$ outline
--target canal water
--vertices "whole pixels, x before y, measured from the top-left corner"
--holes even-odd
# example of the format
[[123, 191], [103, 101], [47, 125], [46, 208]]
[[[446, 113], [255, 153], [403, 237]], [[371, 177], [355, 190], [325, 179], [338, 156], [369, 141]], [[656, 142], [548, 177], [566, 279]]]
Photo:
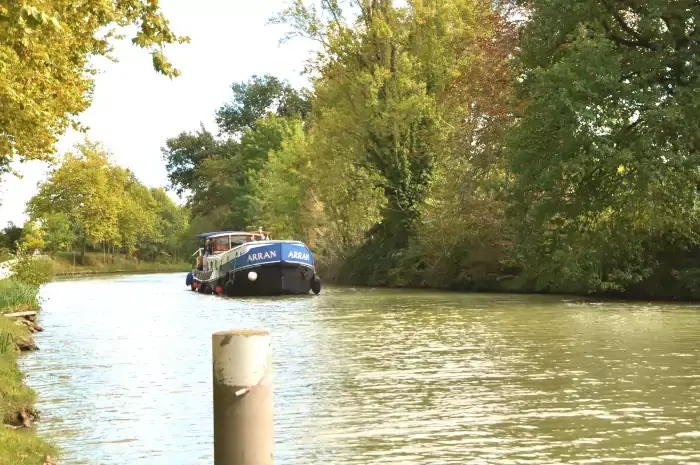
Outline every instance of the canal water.
[[192, 293], [185, 288], [183, 273], [52, 282], [42, 289], [44, 331], [35, 338], [41, 350], [20, 358], [29, 384], [39, 393], [39, 434], [56, 442], [64, 450], [64, 464], [212, 464], [211, 332], [236, 328], [263, 327], [272, 330], [275, 365], [275, 464], [495, 464], [700, 463], [700, 307], [664, 304], [594, 302], [558, 297], [517, 296], [366, 289], [326, 288], [321, 295], [264, 299], [226, 299]]

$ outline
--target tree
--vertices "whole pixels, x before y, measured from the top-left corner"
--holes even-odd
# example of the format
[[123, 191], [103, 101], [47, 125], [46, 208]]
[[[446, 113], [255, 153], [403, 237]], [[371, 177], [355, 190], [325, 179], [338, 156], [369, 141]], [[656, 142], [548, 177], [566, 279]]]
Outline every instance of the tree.
[[514, 73], [511, 57], [515, 52], [517, 43], [517, 18], [513, 14], [513, 6], [506, 2], [490, 14], [482, 16], [477, 36], [454, 32], [450, 53], [458, 57], [462, 48], [471, 65], [460, 67], [437, 100], [443, 124], [439, 132], [440, 136], [434, 143], [436, 153], [429, 190], [421, 210], [416, 235], [412, 239], [399, 273], [395, 276], [396, 282], [405, 285], [484, 290], [502, 289], [498, 279], [514, 273], [511, 257], [512, 234], [506, 221], [505, 211], [507, 204], [505, 196], [507, 165], [503, 144], [504, 134], [511, 125]]
[[111, 57], [113, 40], [121, 38], [116, 29], [128, 26], [137, 26], [137, 32], [131, 43], [150, 50], [155, 70], [169, 77], [177, 76], [180, 72], [170, 64], [163, 54], [163, 47], [169, 44], [188, 42], [188, 38], [174, 35], [160, 10], [157, 1], [145, 0], [90, 0], [78, 3], [68, 0], [30, 1], [19, 2], [7, 1], [0, 2], [0, 101], [4, 102], [0, 109], [0, 173], [7, 171], [13, 157], [18, 156], [20, 160], [50, 160], [58, 137], [70, 126], [79, 127], [77, 116], [91, 104], [95, 70], [88, 61], [94, 56]]
[[222, 141], [217, 139], [201, 125], [200, 131], [194, 132], [182, 132], [176, 137], [167, 139], [165, 147], [161, 148], [162, 157], [166, 164], [170, 186], [179, 196], [185, 193], [191, 194], [201, 188], [196, 183], [195, 172], [203, 163], [208, 158], [220, 157], [229, 158], [235, 155], [238, 143], [230, 139]]
[[[376, 180], [385, 197], [381, 220], [367, 231], [368, 239], [349, 263], [351, 279], [381, 284], [388, 282], [415, 234], [423, 207], [428, 197], [436, 163], [455, 127], [461, 126], [469, 111], [456, 112], [446, 101], [463, 74], [475, 75], [471, 70], [482, 63], [486, 44], [494, 41], [499, 12], [491, 10], [489, 2], [455, 0], [436, 3], [409, 1], [407, 7], [395, 7], [391, 0], [356, 2], [360, 14], [355, 20], [345, 18], [337, 1], [322, 2], [322, 12], [297, 0], [274, 21], [291, 24], [292, 34], [309, 38], [321, 44], [322, 50], [309, 65], [318, 76], [315, 80], [312, 123], [317, 131], [334, 142], [326, 156], [338, 163], [349, 163], [361, 167], [366, 179]], [[483, 125], [486, 118], [476, 119]]]
[[60, 251], [68, 250], [72, 247], [76, 240], [76, 235], [68, 215], [64, 213], [54, 213], [45, 215], [41, 219], [41, 229], [44, 233], [44, 239], [46, 244], [46, 248], [52, 253]]
[[5, 248], [11, 251], [16, 251], [18, 248], [18, 244], [21, 239], [23, 232], [22, 227], [16, 226], [13, 222], [9, 222], [7, 226], [0, 232], [0, 248]]
[[290, 123], [289, 134], [279, 144], [279, 148], [270, 150], [263, 170], [258, 171], [256, 183], [258, 187], [258, 206], [257, 223], [274, 232], [277, 238], [309, 241], [309, 234], [313, 227], [309, 207], [312, 201], [311, 197], [310, 170], [308, 141], [299, 120]]
[[231, 87], [233, 94], [232, 99], [221, 107], [216, 114], [216, 120], [221, 131], [231, 136], [239, 136], [247, 129], [256, 130], [256, 123], [271, 112], [281, 117], [299, 117], [303, 119], [307, 116], [310, 110], [310, 99], [307, 91], [297, 91], [288, 84], [273, 76], [267, 75], [260, 77], [254, 75], [249, 81], [234, 83]]
[[522, 81], [518, 88], [521, 107], [518, 122], [509, 137], [509, 165], [513, 176], [511, 217], [518, 226], [519, 252], [534, 288], [576, 291], [622, 291], [651, 277], [660, 267], [671, 249], [690, 251], [699, 247], [697, 197], [700, 133], [687, 122], [697, 120], [700, 103], [700, 64], [695, 58], [700, 52], [697, 29], [700, 13], [697, 2], [656, 0], [646, 2], [533, 0], [530, 20], [523, 32], [519, 62], [522, 69]]
[[29, 221], [25, 223], [23, 227], [23, 233], [21, 243], [25, 252], [31, 254], [42, 250], [45, 246], [45, 240], [44, 242], [45, 233], [37, 223]]
[[75, 225], [78, 237], [78, 241], [82, 248], [82, 264], [86, 246], [90, 244], [99, 244], [105, 241], [118, 241], [120, 236], [118, 223], [123, 204], [124, 178], [110, 169], [109, 156], [99, 144], [87, 143], [76, 145], [77, 153], [66, 154], [61, 165], [52, 170], [47, 180], [39, 186], [39, 193], [28, 202], [27, 209], [32, 219], [39, 219], [48, 215], [59, 213], [66, 215], [71, 223]]
[[201, 219], [197, 222], [208, 225], [205, 229], [217, 230], [228, 229], [245, 229], [247, 221], [247, 208], [246, 175], [241, 157], [237, 155], [231, 158], [220, 157], [208, 158], [196, 172], [198, 188], [194, 193], [189, 202], [192, 220]]
[[187, 211], [180, 207], [168, 196], [163, 188], [151, 188], [150, 192], [153, 199], [157, 219], [156, 228], [159, 240], [153, 245], [152, 254], [157, 255], [167, 255], [168, 257], [177, 261], [180, 257], [182, 252], [183, 243], [186, 242], [185, 233], [188, 227], [188, 216]]
[[52, 171], [47, 181], [39, 185], [39, 192], [28, 204], [27, 208], [33, 220], [41, 223], [50, 250], [55, 251], [78, 245], [82, 250], [83, 265], [86, 248], [101, 249], [106, 258], [107, 251], [114, 253], [115, 247], [137, 256], [139, 260], [145, 258], [153, 261], [178, 255], [180, 244], [183, 240], [183, 232], [187, 227], [187, 213], [168, 198], [163, 188], [148, 188], [141, 183], [130, 170], [115, 165], [110, 162], [108, 153], [97, 144], [87, 142], [77, 146], [77, 154], [66, 154], [63, 163]]
[[195, 133], [182, 132], [179, 136], [167, 140], [166, 147], [161, 149], [170, 181], [170, 188], [180, 194], [187, 193], [190, 210], [193, 218], [200, 218], [202, 223], [217, 229], [241, 229], [258, 227], [259, 207], [259, 178], [267, 162], [269, 153], [280, 148], [283, 140], [290, 135], [290, 127], [286, 120], [303, 118], [308, 115], [310, 108], [310, 97], [307, 91], [297, 91], [288, 84], [272, 76], [253, 77], [249, 81], [232, 84], [233, 96], [231, 101], [223, 105], [216, 114], [222, 139], [218, 139], [203, 127]]
[[[118, 244], [125, 249], [127, 253], [140, 252], [148, 242], [156, 242], [163, 240], [157, 228], [158, 219], [156, 210], [157, 206], [151, 194], [150, 190], [141, 184], [130, 171], [114, 166], [111, 171], [117, 172], [116, 176], [122, 176], [124, 193], [123, 203], [118, 216], [118, 227], [119, 235]], [[139, 260], [142, 258], [139, 253]]]

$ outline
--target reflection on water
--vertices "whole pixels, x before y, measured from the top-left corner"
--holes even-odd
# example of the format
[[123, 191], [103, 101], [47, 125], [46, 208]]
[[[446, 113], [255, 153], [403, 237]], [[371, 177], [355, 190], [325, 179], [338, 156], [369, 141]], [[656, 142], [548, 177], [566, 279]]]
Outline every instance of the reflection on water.
[[400, 464], [633, 463], [689, 463], [700, 459], [700, 309], [686, 306], [578, 302], [571, 299], [520, 296], [326, 288], [320, 296], [265, 299], [225, 299], [191, 293], [184, 287], [184, 276], [167, 274], [54, 282], [44, 288], [43, 332], [36, 338], [41, 350], [21, 358], [29, 384], [39, 392], [42, 418], [38, 425], [40, 434], [55, 440], [64, 450], [64, 464], [212, 464], [211, 332], [242, 327], [264, 327], [272, 330], [275, 361], [276, 464]]

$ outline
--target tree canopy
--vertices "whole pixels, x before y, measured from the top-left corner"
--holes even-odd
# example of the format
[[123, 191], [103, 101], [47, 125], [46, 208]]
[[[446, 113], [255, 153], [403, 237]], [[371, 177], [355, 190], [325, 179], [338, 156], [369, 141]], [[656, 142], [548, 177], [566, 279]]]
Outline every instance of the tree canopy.
[[304, 119], [310, 111], [310, 101], [307, 91], [297, 91], [288, 84], [271, 75], [265, 75], [261, 77], [254, 75], [249, 81], [235, 83], [231, 85], [233, 95], [230, 101], [225, 103], [216, 113], [216, 120], [221, 132], [234, 136], [240, 136], [246, 129], [255, 130], [256, 122], [271, 113], [284, 117], [298, 116]]
[[259, 174], [265, 169], [270, 153], [279, 149], [284, 141], [292, 132], [295, 126], [308, 117], [310, 109], [309, 91], [293, 89], [288, 83], [272, 76], [266, 75], [262, 77], [254, 76], [248, 81], [235, 83], [231, 85], [233, 96], [217, 110], [218, 136], [201, 126], [198, 131], [182, 133], [168, 140], [161, 150], [168, 172], [171, 189], [187, 197], [195, 224], [209, 225], [204, 229], [242, 229], [259, 227], [260, 208]]
[[171, 31], [167, 20], [161, 12], [157, 0], [88, 0], [77, 3], [69, 0], [0, 1], [0, 130], [0, 174], [8, 170], [14, 156], [21, 160], [51, 160], [57, 139], [70, 127], [79, 127], [77, 116], [91, 104], [95, 70], [90, 61], [93, 56], [111, 57], [113, 41], [122, 38], [121, 32], [129, 25], [137, 29], [131, 43], [139, 47], [150, 50], [155, 70], [169, 77], [176, 77], [180, 73], [165, 57], [163, 50], [167, 44], [188, 42], [189, 38], [178, 36]]
[[265, 227], [282, 237], [305, 240], [312, 248], [322, 274], [335, 281], [376, 285], [588, 293], [627, 293], [649, 296], [700, 296], [700, 234], [697, 110], [700, 106], [698, 71], [700, 7], [693, 1], [652, 0], [647, 2], [536, 0], [500, 2], [481, 0], [407, 1], [400, 4], [388, 0], [324, 1], [319, 5], [297, 0], [272, 20], [288, 26], [287, 40], [299, 36], [315, 41], [320, 49], [306, 63], [312, 89], [297, 91], [270, 75], [232, 85], [233, 97], [217, 111], [218, 133], [185, 133], [167, 141], [164, 151], [172, 187], [188, 194], [193, 229]]
[[510, 168], [513, 175], [513, 217], [521, 226], [519, 239], [523, 259], [528, 261], [535, 287], [596, 290], [625, 289], [652, 276], [664, 260], [660, 254], [668, 248], [698, 246], [698, 220], [697, 201], [699, 133], [691, 122], [697, 119], [700, 97], [698, 84], [700, 65], [692, 57], [700, 53], [697, 25], [700, 18], [700, 7], [694, 2], [656, 0], [642, 3], [621, 1], [572, 3], [552, 0], [533, 0], [531, 18], [523, 31], [522, 50], [518, 58], [523, 71], [518, 97], [524, 104], [509, 139]]
[[60, 165], [53, 169], [46, 181], [40, 184], [39, 191], [29, 202], [27, 208], [32, 224], [38, 224], [42, 231], [42, 236], [52, 251], [93, 248], [102, 249], [115, 247], [142, 258], [157, 259], [163, 256], [173, 257], [178, 254], [180, 236], [187, 226], [187, 214], [167, 196], [162, 188], [148, 188], [140, 183], [130, 171], [113, 164], [107, 152], [98, 144], [88, 142], [76, 146], [76, 153], [66, 153]]

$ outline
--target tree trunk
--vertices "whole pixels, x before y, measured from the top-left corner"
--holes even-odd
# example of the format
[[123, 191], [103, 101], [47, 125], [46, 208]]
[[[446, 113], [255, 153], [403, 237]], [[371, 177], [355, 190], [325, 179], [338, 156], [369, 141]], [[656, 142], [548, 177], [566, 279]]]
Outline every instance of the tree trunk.
[[82, 245], [81, 258], [81, 262], [82, 266], [85, 266], [85, 261], [86, 245], [84, 241]]

